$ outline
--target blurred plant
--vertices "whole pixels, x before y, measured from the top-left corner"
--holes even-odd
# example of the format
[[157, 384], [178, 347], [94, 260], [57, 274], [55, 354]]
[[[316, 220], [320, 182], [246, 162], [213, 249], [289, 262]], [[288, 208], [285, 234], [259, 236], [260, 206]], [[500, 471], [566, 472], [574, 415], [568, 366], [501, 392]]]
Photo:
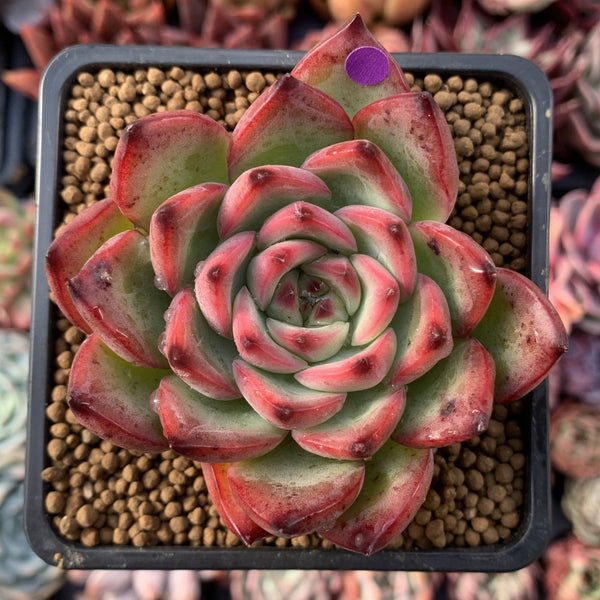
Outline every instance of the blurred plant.
[[598, 598], [600, 594], [600, 548], [586, 546], [571, 534], [555, 542], [549, 547], [544, 556], [545, 577], [543, 582], [546, 600], [593, 600]]
[[549, 240], [549, 296], [560, 315], [568, 332], [575, 323], [583, 330], [595, 335], [600, 334], [600, 235], [600, 178], [598, 178], [590, 191], [579, 189], [568, 192], [560, 200], [553, 203], [550, 214]]
[[561, 502], [561, 506], [565, 515], [571, 523], [574, 535], [583, 543], [592, 546], [600, 546], [600, 475], [589, 479], [568, 479], [565, 483], [565, 487]]
[[338, 23], [344, 23], [353, 18], [356, 13], [360, 13], [362, 18], [370, 28], [378, 22], [391, 26], [400, 26], [410, 24], [415, 17], [423, 13], [430, 6], [431, 0], [311, 0], [311, 4], [324, 19], [331, 19]]
[[[555, 140], [556, 147], [564, 156], [566, 148], [571, 155], [574, 149], [581, 152], [585, 159], [597, 165], [600, 158], [600, 143], [597, 114], [600, 101], [598, 88], [600, 61], [598, 25], [588, 34], [589, 28], [600, 20], [600, 3], [587, 0], [576, 0], [568, 4], [560, 0], [553, 2], [544, 14], [546, 19], [534, 21], [530, 14], [522, 12], [501, 17], [483, 9], [481, 5], [490, 6], [528, 5], [532, 7], [548, 0], [532, 0], [528, 2], [512, 0], [469, 0], [460, 3], [443, 0], [433, 0], [426, 18], [416, 18], [410, 30], [411, 50], [422, 52], [440, 52], [444, 51], [473, 53], [512, 54], [528, 59], [538, 66], [548, 78], [553, 92], [555, 130], [561, 129]], [[571, 133], [577, 127], [577, 134]]]
[[555, 124], [555, 139], [558, 152], [563, 155], [568, 155], [575, 151], [587, 162], [600, 168], [600, 20], [590, 32], [582, 42], [573, 63], [573, 70], [577, 76], [572, 94], [556, 113]]
[[8, 190], [0, 188], [0, 327], [5, 328], [28, 329], [30, 324], [31, 298], [31, 272], [34, 219], [35, 206], [31, 200], [21, 202]]
[[600, 368], [600, 337], [580, 330], [576, 328], [572, 333], [570, 339], [569, 349], [556, 367], [560, 380], [560, 389], [563, 394], [574, 397], [580, 401], [593, 406], [596, 410], [600, 410]]
[[[5, 84], [28, 97], [37, 99], [41, 74], [54, 55], [68, 46], [85, 43], [142, 44], [240, 48], [284, 48], [287, 43], [287, 24], [294, 17], [297, 0], [86, 0], [54, 0], [39, 20], [21, 25], [19, 32], [33, 64], [33, 68], [25, 68], [3, 71], [2, 78]], [[178, 25], [169, 25], [171, 7], [177, 10], [173, 19]]]
[[550, 453], [552, 465], [557, 471], [571, 478], [591, 478], [600, 474], [600, 414], [588, 405], [570, 401], [564, 401], [551, 413], [550, 434]]
[[24, 465], [25, 453], [28, 364], [28, 338], [24, 333], [0, 329], [0, 355], [2, 359], [0, 366], [0, 565], [0, 599], [5, 600], [41, 600], [50, 597], [62, 583], [62, 572], [54, 567], [50, 567], [34, 554], [27, 543], [22, 525]]
[[448, 573], [446, 589], [448, 600], [538, 600], [538, 583], [541, 573], [539, 565], [535, 563], [529, 566], [514, 572], [500, 573]]
[[182, 570], [165, 571], [161, 570], [102, 570], [80, 571], [75, 570], [68, 573], [69, 581], [83, 590], [77, 596], [78, 600], [158, 600], [162, 598], [170, 600], [198, 600], [201, 596], [202, 582], [223, 579], [223, 574], [218, 571], [204, 571]]
[[232, 600], [277, 600], [281, 598], [292, 598], [296, 600], [360, 600], [364, 598], [371, 600], [432, 600], [435, 594], [436, 586], [440, 579], [439, 575], [419, 572], [396, 572], [344, 571], [302, 571], [296, 570], [268, 571], [251, 570], [249, 571], [231, 571], [230, 576], [230, 592]]
[[[382, 23], [376, 23], [371, 28], [372, 33], [388, 52], [410, 52], [410, 42], [408, 37], [402, 29], [386, 25]], [[322, 29], [313, 29], [308, 31], [303, 38], [293, 44], [294, 50], [308, 51], [322, 41], [327, 39], [333, 35], [340, 29], [340, 25], [336, 22], [328, 22]]]
[[552, 4], [556, 0], [478, 0], [479, 4], [489, 13], [497, 15], [505, 15], [516, 12], [535, 13], [540, 11]]

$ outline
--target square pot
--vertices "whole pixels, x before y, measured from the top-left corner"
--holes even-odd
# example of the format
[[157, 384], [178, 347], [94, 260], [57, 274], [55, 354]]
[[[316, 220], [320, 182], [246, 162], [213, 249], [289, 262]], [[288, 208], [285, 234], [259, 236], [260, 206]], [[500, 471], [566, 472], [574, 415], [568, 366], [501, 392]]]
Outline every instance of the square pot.
[[[301, 547], [307, 544], [223, 547], [209, 539], [208, 544], [182, 544], [176, 533], [165, 543], [150, 545], [129, 540], [107, 540], [107, 532], [85, 536], [85, 518], [72, 524], [54, 503], [62, 491], [51, 486], [52, 470], [62, 469], [60, 452], [47, 450], [57, 438], [56, 446], [71, 444], [68, 420], [57, 427], [56, 417], [51, 415], [53, 388], [57, 383], [55, 370], [60, 321], [55, 306], [50, 302], [44, 267], [44, 257], [60, 219], [62, 197], [59, 191], [64, 172], [65, 113], [71, 88], [81, 74], [97, 73], [105, 67], [130, 73], [151, 67], [168, 69], [174, 66], [199, 72], [236, 70], [280, 73], [290, 71], [302, 53], [282, 51], [240, 51], [155, 47], [79, 46], [62, 51], [49, 66], [42, 82], [38, 138], [37, 181], [38, 212], [34, 276], [34, 299], [26, 488], [25, 529], [32, 548], [46, 561], [64, 568], [193, 569], [247, 569], [251, 568], [458, 571], [511, 571], [530, 563], [543, 552], [550, 532], [547, 383], [542, 383], [513, 412], [511, 422], [521, 440], [512, 445], [525, 457], [524, 465], [513, 465], [519, 476], [509, 484], [521, 500], [518, 524], [508, 527], [510, 506], [503, 512], [495, 505], [496, 536], [471, 528], [480, 505], [460, 509], [473, 535], [451, 534], [456, 543], [437, 548], [432, 535], [419, 547], [406, 543], [366, 557], [330, 547]], [[547, 285], [547, 234], [550, 187], [552, 93], [545, 77], [532, 63], [516, 57], [455, 54], [397, 54], [393, 56], [405, 71], [419, 79], [434, 72], [444, 79], [456, 76], [471, 80], [490, 82], [496, 89], [509, 91], [522, 104], [530, 160], [521, 185], [528, 205], [523, 270], [543, 291]], [[469, 475], [469, 463], [455, 447], [469, 493], [486, 484], [484, 475]], [[78, 460], [87, 465], [79, 478], [85, 482], [91, 461], [86, 454], [74, 459], [75, 450], [64, 469], [76, 469]], [[438, 522], [444, 522], [444, 514], [432, 505], [430, 512]], [[441, 482], [438, 490], [440, 495], [446, 494], [450, 484]], [[415, 524], [414, 531], [428, 531], [425, 522]], [[87, 495], [93, 497], [95, 488], [88, 482]], [[493, 459], [483, 471], [495, 468]], [[480, 439], [468, 446], [476, 449]], [[472, 480], [479, 477], [481, 486]]]

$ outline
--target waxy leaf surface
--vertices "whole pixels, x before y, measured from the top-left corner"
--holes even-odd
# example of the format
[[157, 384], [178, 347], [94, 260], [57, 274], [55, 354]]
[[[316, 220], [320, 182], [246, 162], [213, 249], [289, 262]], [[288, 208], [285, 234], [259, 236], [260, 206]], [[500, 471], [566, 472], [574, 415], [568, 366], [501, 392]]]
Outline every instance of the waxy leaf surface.
[[282, 441], [287, 433], [270, 424], [257, 414], [244, 399], [226, 401], [216, 400], [206, 397], [192, 389], [173, 374], [163, 378], [153, 397], [153, 406], [161, 421], [163, 430], [171, 448], [180, 454], [192, 460], [203, 462], [232, 462], [262, 455], [269, 452]]
[[270, 534], [257, 525], [238, 504], [231, 494], [227, 473], [231, 463], [202, 463], [202, 472], [209, 495], [226, 527], [236, 535], [247, 547], [257, 540], [266, 537]]
[[152, 268], [147, 238], [137, 231], [129, 230], [116, 235], [103, 244], [85, 264], [78, 274], [66, 283], [76, 308], [102, 340], [117, 354], [135, 365], [157, 368], [167, 368], [167, 361], [158, 349], [158, 339], [164, 328], [163, 315], [170, 302], [169, 296], [154, 286], [154, 272]]
[[69, 406], [79, 423], [101, 438], [108, 440], [118, 446], [142, 452], [160, 452], [168, 448], [168, 443], [161, 430], [159, 419], [151, 409], [149, 398], [167, 371], [135, 366], [119, 357], [106, 346], [96, 334], [91, 334], [81, 345], [73, 360], [72, 375], [69, 380], [67, 395]]
[[[336, 34], [317, 45], [300, 60], [292, 71], [293, 76], [320, 89], [338, 101], [351, 117], [362, 107], [382, 97], [410, 91], [410, 87], [402, 71], [367, 28], [358, 14], [353, 20]], [[388, 59], [388, 74], [379, 84], [365, 86], [352, 80], [348, 75], [345, 68], [346, 59], [352, 50], [362, 46], [371, 46], [384, 51]]]
[[412, 221], [431, 220], [445, 222], [450, 214], [455, 202], [458, 188], [458, 168], [453, 138], [443, 112], [428, 93], [414, 93], [410, 92], [377, 100], [359, 111], [354, 117], [355, 137], [371, 140], [388, 156], [408, 186], [412, 201]]
[[442, 447], [454, 443], [464, 441], [482, 433], [487, 429], [493, 405], [495, 372], [494, 361], [483, 345], [474, 338], [456, 339], [452, 351], [448, 357], [441, 360], [422, 377], [408, 385], [406, 408], [398, 426], [392, 435], [392, 440], [411, 447], [430, 448]]
[[339, 461], [323, 458], [305, 451], [289, 440], [287, 440], [271, 452], [259, 458], [239, 462], [229, 467], [228, 476], [233, 496], [259, 526], [277, 536], [290, 537], [306, 534], [331, 527], [336, 520], [355, 500], [362, 486], [364, 474], [364, 463], [360, 461]]
[[161, 340], [161, 348], [174, 372], [192, 388], [212, 398], [222, 400], [231, 400], [241, 396], [234, 379], [232, 369], [232, 361], [237, 355], [237, 351], [232, 341], [217, 334], [209, 325], [199, 308], [194, 294], [190, 286], [185, 286], [174, 298], [165, 314], [165, 333]]
[[225, 129], [210, 117], [187, 110], [158, 112], [135, 121], [124, 130], [115, 151], [110, 187], [111, 195], [123, 213], [137, 226], [148, 231], [152, 214], [165, 200], [178, 192], [197, 184], [206, 182], [227, 183], [226, 157], [230, 136]]
[[520, 398], [537, 386], [547, 375], [551, 368], [568, 347], [568, 337], [561, 319], [547, 297], [526, 277], [508, 269], [499, 268], [496, 289], [487, 313], [473, 332], [474, 336], [481, 341], [493, 357], [496, 367], [495, 402], [506, 403]]
[[253, 102], [244, 114], [233, 132], [228, 154], [229, 175], [232, 182], [246, 170], [263, 165], [281, 164], [299, 167], [308, 155], [322, 147], [353, 138], [354, 130], [351, 122], [344, 110], [335, 100], [314, 87], [307, 85], [289, 74], [285, 74]]
[[56, 302], [63, 313], [70, 321], [86, 333], [91, 333], [91, 329], [75, 307], [66, 287], [65, 283], [77, 274], [84, 264], [101, 245], [117, 233], [133, 228], [133, 224], [122, 214], [114, 202], [109, 198], [97, 202], [71, 220], [69, 224], [65, 226], [51, 244], [46, 255], [46, 272], [51, 292]]
[[319, 532], [321, 536], [339, 546], [366, 555], [370, 555], [386, 546], [409, 525], [426, 498], [433, 475], [433, 450], [408, 448], [389, 440], [385, 446], [366, 463], [365, 480], [360, 494], [350, 509], [340, 517], [335, 525], [327, 530]]

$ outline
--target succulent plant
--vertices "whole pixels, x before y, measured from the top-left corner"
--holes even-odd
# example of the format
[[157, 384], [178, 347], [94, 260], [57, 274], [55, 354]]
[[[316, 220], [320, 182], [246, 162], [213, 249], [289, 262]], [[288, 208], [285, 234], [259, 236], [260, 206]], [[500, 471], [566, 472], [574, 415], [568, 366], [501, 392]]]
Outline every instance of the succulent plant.
[[600, 475], [586, 479], [568, 479], [565, 483], [565, 488], [561, 500], [561, 506], [565, 515], [571, 523], [574, 535], [583, 543], [592, 546], [600, 546]]
[[600, 473], [600, 413], [588, 405], [564, 401], [551, 413], [550, 436], [550, 450], [552, 465], [559, 472], [572, 478], [589, 478], [594, 477]]
[[[58, 0], [52, 0], [37, 20], [22, 25], [18, 30], [34, 66], [5, 70], [2, 74], [2, 82], [31, 99], [37, 99], [40, 79], [43, 71], [55, 54], [71, 45], [86, 43], [145, 44], [240, 48], [284, 48], [287, 43], [287, 24], [295, 14], [296, 0], [251, 1], [215, 0], [207, 3], [196, 0]], [[177, 15], [171, 20], [169, 16], [174, 4]], [[177, 21], [177, 26], [170, 25], [170, 20]]]
[[552, 4], [556, 0], [478, 0], [479, 4], [489, 13], [497, 15], [506, 15], [510, 13], [516, 12], [535, 13], [540, 11]]
[[545, 569], [544, 586], [545, 597], [549, 600], [591, 600], [597, 598], [600, 591], [600, 548], [582, 544], [574, 535], [570, 534], [565, 537], [553, 542], [544, 555], [544, 565]]
[[214, 581], [219, 578], [218, 572], [185, 570], [174, 570], [170, 571], [156, 570], [92, 570], [90, 571], [69, 571], [67, 577], [70, 582], [82, 590], [77, 596], [81, 600], [156, 600], [164, 598], [171, 600], [194, 600], [202, 597], [202, 581]]
[[423, 13], [428, 7], [432, 0], [312, 0], [311, 2], [325, 19], [331, 19], [339, 23], [349, 21], [355, 14], [360, 13], [366, 24], [370, 26], [379, 21], [387, 25], [396, 26], [406, 25], [412, 22], [415, 17]]
[[533, 564], [513, 572], [499, 573], [448, 573], [446, 589], [448, 600], [535, 600], [539, 597], [538, 584], [541, 575], [538, 563]]
[[33, 202], [29, 200], [21, 202], [10, 192], [6, 189], [0, 189], [0, 228], [2, 232], [0, 236], [0, 327], [27, 330], [30, 325], [31, 299], [31, 275], [34, 217], [35, 208]]
[[578, 75], [572, 93], [559, 112], [559, 119], [556, 125], [556, 139], [559, 146], [558, 150], [564, 155], [570, 156], [573, 151], [577, 152], [587, 162], [600, 168], [600, 127], [598, 116], [600, 109], [600, 41], [600, 7], [596, 7], [596, 24], [587, 34], [578, 46], [578, 51], [572, 62], [571, 70]]
[[600, 242], [597, 235], [600, 225], [600, 178], [595, 181], [591, 190], [579, 189], [570, 191], [552, 205], [550, 216], [549, 239], [549, 293], [551, 301], [561, 316], [568, 332], [575, 323], [579, 328], [592, 334], [600, 334]]
[[62, 571], [47, 565], [29, 548], [22, 525], [25, 462], [25, 448], [27, 409], [27, 385], [29, 369], [28, 351], [29, 343], [27, 335], [21, 332], [0, 329], [0, 354], [2, 361], [0, 368], [0, 564], [0, 597], [4, 600], [42, 600], [51, 596], [61, 585], [63, 578]]
[[569, 350], [554, 369], [558, 372], [560, 390], [564, 395], [574, 398], [579, 401], [592, 406], [600, 412], [600, 374], [597, 367], [600, 362], [600, 337], [575, 328], [570, 335]]
[[387, 545], [409, 523], [425, 497], [433, 474], [433, 448], [471, 438], [486, 429], [494, 401], [506, 403], [521, 397], [541, 381], [568, 346], [560, 318], [543, 293], [523, 275], [498, 267], [473, 239], [445, 224], [455, 201], [459, 177], [453, 141], [443, 114], [428, 93], [410, 92], [404, 73], [357, 18], [309, 53], [250, 106], [231, 135], [208, 117], [187, 111], [156, 113], [133, 122], [121, 137], [114, 156], [110, 197], [89, 207], [63, 228], [48, 250], [46, 264], [51, 291], [63, 313], [89, 335], [76, 354], [70, 373], [68, 400], [75, 417], [90, 430], [120, 446], [152, 453], [168, 447], [202, 464], [206, 485], [224, 522], [247, 544], [267, 535], [290, 537], [316, 532], [334, 544], [369, 555]]
[[347, 600], [358, 600], [365, 598], [376, 600], [433, 600], [439, 578], [437, 574], [414, 572], [329, 571], [267, 570], [251, 570], [249, 571], [231, 571], [230, 576], [230, 593], [232, 600], [269, 600], [281, 597], [293, 598], [297, 600], [310, 600], [336, 598]]

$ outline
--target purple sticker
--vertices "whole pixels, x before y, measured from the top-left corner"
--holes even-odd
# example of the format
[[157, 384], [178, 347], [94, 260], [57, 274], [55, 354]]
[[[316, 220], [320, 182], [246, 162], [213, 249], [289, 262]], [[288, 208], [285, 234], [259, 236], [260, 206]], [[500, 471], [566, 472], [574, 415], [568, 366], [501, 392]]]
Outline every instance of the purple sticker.
[[355, 49], [348, 55], [345, 64], [345, 69], [348, 76], [355, 82], [361, 85], [374, 85], [379, 83], [384, 80], [388, 73], [389, 67], [388, 57], [385, 52], [376, 47], [368, 46], [363, 46]]

